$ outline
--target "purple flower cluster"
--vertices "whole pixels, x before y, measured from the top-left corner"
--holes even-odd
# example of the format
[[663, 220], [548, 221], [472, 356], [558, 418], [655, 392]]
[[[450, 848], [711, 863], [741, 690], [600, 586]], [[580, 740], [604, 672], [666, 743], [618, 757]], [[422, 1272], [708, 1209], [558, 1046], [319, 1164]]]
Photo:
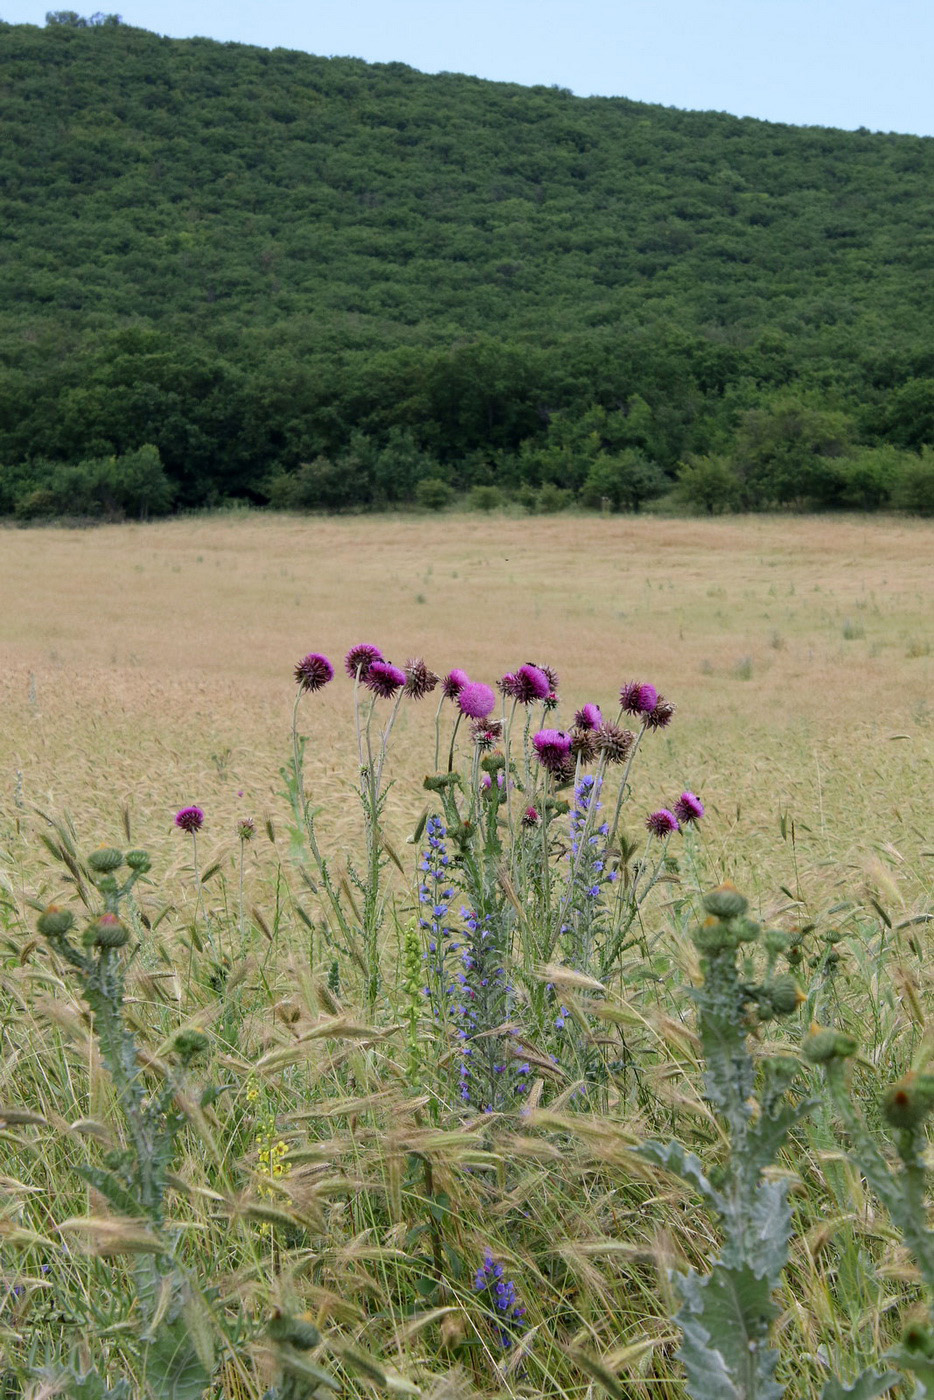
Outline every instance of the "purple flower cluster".
[[482, 1264], [476, 1271], [474, 1282], [475, 1293], [488, 1295], [500, 1345], [504, 1348], [510, 1348], [515, 1342], [517, 1333], [523, 1330], [528, 1325], [525, 1321], [526, 1309], [521, 1305], [514, 1282], [506, 1278], [503, 1266], [495, 1261], [491, 1251], [487, 1250]]
[[204, 820], [204, 812], [197, 805], [192, 805], [178, 811], [174, 819], [175, 825], [182, 830], [188, 833], [197, 833], [202, 827]]
[[421, 879], [418, 887], [419, 925], [425, 932], [427, 939], [427, 957], [431, 982], [424, 990], [432, 1001], [435, 1015], [442, 1016], [446, 1013], [450, 978], [446, 963], [448, 953], [457, 950], [450, 942], [452, 931], [446, 921], [454, 891], [449, 882], [451, 875], [451, 859], [447, 851], [446, 840], [447, 832], [443, 821], [438, 816], [429, 816], [426, 825], [427, 844], [419, 864]]
[[704, 816], [705, 810], [703, 803], [695, 794], [689, 791], [684, 791], [674, 805], [673, 810], [664, 809], [651, 813], [646, 820], [646, 827], [653, 836], [663, 838], [684, 827], [697, 822]]
[[458, 1026], [457, 1034], [461, 1044], [459, 1071], [459, 1095], [464, 1104], [470, 1104], [487, 1114], [514, 1106], [515, 1096], [527, 1091], [531, 1065], [520, 1058], [513, 1041], [515, 1030], [494, 1031], [508, 1021], [514, 998], [514, 992], [507, 979], [503, 953], [495, 936], [492, 916], [481, 918], [463, 906], [460, 911], [464, 926], [461, 954], [463, 969], [456, 975], [452, 1011]]

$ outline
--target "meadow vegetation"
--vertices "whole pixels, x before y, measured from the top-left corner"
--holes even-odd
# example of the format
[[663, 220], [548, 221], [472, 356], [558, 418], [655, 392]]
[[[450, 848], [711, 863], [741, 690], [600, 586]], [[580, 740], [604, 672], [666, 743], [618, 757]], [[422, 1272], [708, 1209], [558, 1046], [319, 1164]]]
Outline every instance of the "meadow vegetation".
[[[0, 568], [5, 597], [0, 816], [0, 1328], [2, 1395], [285, 1397], [395, 1393], [454, 1400], [483, 1396], [863, 1396], [934, 1381], [923, 1125], [933, 1103], [930, 969], [930, 528], [915, 520], [748, 516], [689, 521], [579, 516], [326, 519], [227, 514], [87, 530], [5, 531]], [[442, 679], [460, 667], [472, 679], [414, 699], [389, 675], [346, 674], [344, 654], [367, 641], [400, 666], [417, 655]], [[495, 685], [531, 661], [525, 695]], [[602, 708], [596, 750], [589, 751], [587, 704]]]

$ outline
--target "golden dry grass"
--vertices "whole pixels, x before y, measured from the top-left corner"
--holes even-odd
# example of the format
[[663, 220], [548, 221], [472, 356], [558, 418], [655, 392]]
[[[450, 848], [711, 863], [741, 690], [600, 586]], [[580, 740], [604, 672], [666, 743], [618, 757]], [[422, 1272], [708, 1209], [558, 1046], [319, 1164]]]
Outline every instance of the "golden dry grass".
[[[3, 733], [0, 760], [4, 797], [74, 812], [86, 840], [116, 839], [122, 804], [133, 810], [136, 836], [166, 861], [178, 853], [170, 818], [178, 804], [195, 800], [208, 811], [207, 849], [231, 850], [235, 815], [279, 810], [277, 766], [285, 759], [295, 660], [308, 649], [323, 649], [337, 661], [356, 640], [374, 640], [395, 660], [420, 653], [439, 671], [459, 664], [488, 682], [528, 658], [552, 663], [561, 671], [565, 709], [592, 698], [611, 710], [621, 680], [652, 679], [679, 707], [676, 723], [652, 747], [637, 777], [638, 798], [660, 806], [686, 785], [704, 794], [712, 810], [705, 834], [713, 863], [747, 882], [782, 884], [824, 862], [841, 889], [868, 883], [898, 905], [917, 897], [924, 802], [931, 788], [931, 525], [890, 519], [747, 517], [706, 520], [560, 517], [513, 519], [474, 516], [307, 519], [257, 515], [195, 518], [87, 530], [5, 530], [1, 537]], [[350, 684], [342, 677], [302, 706], [311, 787], [317, 797], [353, 782]], [[429, 764], [430, 701], [402, 724], [394, 753], [402, 825], [420, 808], [418, 780]], [[782, 811], [796, 819], [797, 854], [777, 836]]]

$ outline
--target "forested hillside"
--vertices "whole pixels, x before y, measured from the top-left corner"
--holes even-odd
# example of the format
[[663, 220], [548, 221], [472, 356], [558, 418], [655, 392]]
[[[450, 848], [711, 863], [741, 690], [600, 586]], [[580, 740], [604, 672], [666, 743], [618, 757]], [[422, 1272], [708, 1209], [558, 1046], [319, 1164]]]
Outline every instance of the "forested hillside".
[[136, 513], [235, 498], [326, 508], [443, 500], [446, 490], [495, 486], [544, 507], [572, 499], [633, 509], [680, 478], [683, 493], [701, 505], [932, 505], [934, 424], [934, 139], [802, 128], [446, 75], [202, 40], [174, 41], [115, 22], [89, 23], [63, 12], [43, 29], [0, 24], [3, 141], [0, 150], [0, 510], [28, 517], [64, 508]]

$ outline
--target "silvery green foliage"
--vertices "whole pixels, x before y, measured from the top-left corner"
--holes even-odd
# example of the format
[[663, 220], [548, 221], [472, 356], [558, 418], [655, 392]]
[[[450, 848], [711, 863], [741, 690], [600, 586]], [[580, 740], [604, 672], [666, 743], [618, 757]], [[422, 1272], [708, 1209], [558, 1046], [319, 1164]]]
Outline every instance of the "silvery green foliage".
[[[49, 907], [40, 916], [37, 927], [55, 953], [76, 971], [103, 1062], [113, 1082], [123, 1118], [121, 1135], [128, 1145], [105, 1153], [102, 1164], [85, 1164], [77, 1169], [120, 1215], [146, 1220], [152, 1231], [151, 1251], [135, 1255], [134, 1276], [138, 1306], [137, 1347], [140, 1374], [145, 1377], [145, 1393], [159, 1400], [200, 1400], [213, 1370], [212, 1340], [203, 1307], [174, 1256], [174, 1240], [164, 1231], [164, 1198], [176, 1140], [185, 1120], [175, 1104], [188, 1066], [208, 1041], [194, 1031], [180, 1031], [173, 1044], [178, 1060], [155, 1090], [145, 1080], [134, 1035], [124, 1019], [124, 952], [132, 936], [120, 910], [135, 885], [151, 868], [146, 852], [103, 847], [91, 853], [82, 869], [68, 831], [58, 827], [60, 843], [45, 842], [71, 870], [85, 896], [93, 884], [103, 906], [75, 940], [75, 920], [70, 911]], [[59, 1377], [69, 1393], [90, 1400], [117, 1400], [129, 1393], [123, 1381], [110, 1388], [95, 1372], [80, 1374], [70, 1366]]]
[[[881, 1099], [882, 1117], [891, 1129], [899, 1165], [892, 1166], [850, 1098], [844, 1060], [856, 1050], [855, 1042], [830, 1030], [815, 1028], [804, 1043], [804, 1054], [823, 1069], [827, 1085], [847, 1135], [847, 1152], [886, 1209], [914, 1258], [929, 1296], [934, 1292], [934, 1232], [928, 1227], [926, 1150], [927, 1146], [926, 1121], [934, 1110], [934, 1074], [910, 1072], [886, 1090]], [[914, 1376], [913, 1400], [934, 1397], [934, 1319], [929, 1315], [926, 1320], [909, 1322], [898, 1345], [884, 1358]], [[825, 1390], [823, 1400], [836, 1400], [836, 1392]], [[903, 1379], [889, 1372], [888, 1386]], [[868, 1390], [858, 1394], [876, 1395], [882, 1391]]]
[[797, 1072], [796, 1062], [779, 1057], [764, 1060], [757, 1105], [753, 1105], [757, 1067], [747, 1043], [751, 1019], [767, 1020], [794, 1011], [798, 993], [791, 978], [774, 975], [774, 952], [770, 954], [767, 975], [762, 982], [747, 981], [739, 954], [740, 946], [758, 940], [759, 927], [745, 918], [746, 900], [726, 886], [705, 900], [709, 916], [693, 935], [702, 957], [704, 981], [696, 993], [699, 1031], [705, 1063], [705, 1096], [724, 1123], [731, 1146], [728, 1158], [713, 1182], [698, 1157], [676, 1142], [643, 1144], [641, 1155], [685, 1179], [718, 1218], [722, 1231], [722, 1248], [706, 1276], [692, 1269], [675, 1277], [682, 1303], [676, 1319], [683, 1332], [679, 1355], [687, 1374], [687, 1391], [696, 1400], [778, 1400], [785, 1393], [775, 1377], [779, 1354], [769, 1345], [769, 1330], [776, 1313], [773, 1296], [786, 1261], [792, 1222], [786, 1182], [765, 1177], [792, 1127], [809, 1111], [810, 1104], [792, 1102], [787, 1095]]

